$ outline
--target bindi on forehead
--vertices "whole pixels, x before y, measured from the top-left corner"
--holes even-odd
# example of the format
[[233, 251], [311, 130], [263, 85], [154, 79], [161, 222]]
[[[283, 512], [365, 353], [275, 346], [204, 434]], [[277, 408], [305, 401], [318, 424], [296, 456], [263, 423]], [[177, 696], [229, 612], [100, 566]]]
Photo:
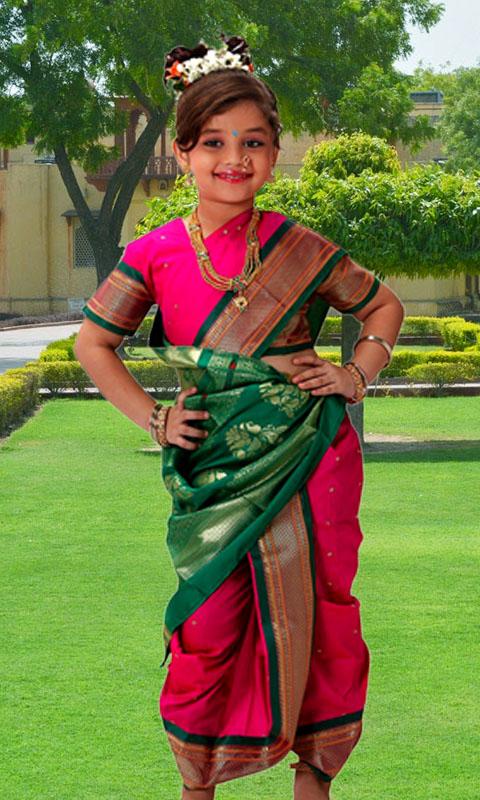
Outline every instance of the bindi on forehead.
[[236, 130], [232, 130], [232, 135], [235, 137], [239, 136], [238, 135], [238, 131]]

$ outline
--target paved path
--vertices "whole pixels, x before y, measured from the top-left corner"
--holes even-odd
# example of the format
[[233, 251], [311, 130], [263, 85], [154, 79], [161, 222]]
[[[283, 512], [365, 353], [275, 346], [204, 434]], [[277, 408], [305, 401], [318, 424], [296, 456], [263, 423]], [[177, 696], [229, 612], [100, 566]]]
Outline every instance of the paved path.
[[59, 339], [68, 337], [70, 334], [79, 330], [81, 323], [66, 323], [65, 325], [43, 326], [13, 330], [0, 330], [0, 375], [9, 369], [23, 366], [26, 362], [36, 359], [48, 343]]

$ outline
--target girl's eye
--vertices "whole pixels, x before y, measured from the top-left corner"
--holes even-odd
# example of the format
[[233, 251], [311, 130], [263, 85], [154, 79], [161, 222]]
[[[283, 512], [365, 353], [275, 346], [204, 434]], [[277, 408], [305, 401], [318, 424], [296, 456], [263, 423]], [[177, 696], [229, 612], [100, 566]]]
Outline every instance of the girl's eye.
[[[245, 144], [251, 149], [255, 149], [258, 147], [264, 146], [264, 142], [260, 140], [256, 140], [246, 140]], [[216, 146], [222, 144], [221, 140], [206, 140], [202, 143], [208, 147], [216, 148]]]

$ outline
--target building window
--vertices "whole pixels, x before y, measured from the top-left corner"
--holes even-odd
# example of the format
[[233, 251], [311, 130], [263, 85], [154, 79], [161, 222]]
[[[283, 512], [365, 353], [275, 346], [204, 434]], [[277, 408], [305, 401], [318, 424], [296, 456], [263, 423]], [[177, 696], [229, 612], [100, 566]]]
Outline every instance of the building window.
[[84, 268], [95, 268], [95, 260], [93, 250], [87, 236], [84, 228], [77, 219], [75, 220], [73, 234], [73, 266], [75, 269]]

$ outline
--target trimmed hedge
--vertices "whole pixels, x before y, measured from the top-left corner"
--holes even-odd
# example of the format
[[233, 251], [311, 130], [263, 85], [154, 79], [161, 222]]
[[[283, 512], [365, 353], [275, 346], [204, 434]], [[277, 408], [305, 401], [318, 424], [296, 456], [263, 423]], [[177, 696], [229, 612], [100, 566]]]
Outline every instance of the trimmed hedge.
[[[38, 364], [38, 368], [41, 388], [47, 389], [54, 395], [67, 389], [73, 389], [82, 394], [85, 390], [95, 386], [78, 361], [63, 361], [51, 362], [47, 361]], [[176, 392], [178, 388], [178, 381], [174, 370], [166, 367], [157, 359], [141, 361], [128, 361], [123, 362], [136, 380], [143, 386], [157, 392], [168, 393]]]
[[60, 359], [63, 360], [76, 360], [76, 357], [73, 351], [73, 349], [76, 339], [78, 333], [74, 332], [69, 337], [62, 339], [57, 340], [48, 344], [45, 349], [40, 355], [40, 359], [46, 352], [50, 352], [52, 350], [57, 350], [66, 351], [68, 355], [68, 359]]
[[323, 353], [320, 348], [316, 346], [315, 351], [319, 358], [329, 361], [336, 364], [341, 364], [341, 357], [340, 353], [333, 353], [328, 351]]
[[444, 329], [445, 325], [451, 322], [465, 322], [463, 318], [458, 316], [448, 317], [414, 316], [406, 316], [403, 321], [400, 333], [405, 335], [416, 336], [444, 336]]
[[475, 323], [462, 320], [461, 322], [453, 321], [445, 324], [443, 334], [445, 346], [454, 351], [464, 351], [467, 347], [478, 346], [480, 350], [480, 325]]
[[403, 351], [394, 351], [391, 364], [380, 372], [381, 377], [392, 378], [406, 376], [409, 369], [416, 365], [423, 365], [429, 363], [445, 363], [459, 365], [471, 365], [475, 372], [477, 380], [480, 376], [480, 352], [471, 353], [444, 351], [440, 350], [424, 351], [403, 350]]
[[75, 358], [70, 353], [67, 349], [62, 349], [58, 348], [54, 348], [46, 349], [42, 351], [39, 357], [39, 362], [73, 361]]
[[38, 369], [30, 367], [10, 369], [0, 376], [0, 435], [6, 433], [26, 415], [34, 409], [38, 401], [39, 378]]
[[410, 382], [415, 383], [426, 383], [431, 385], [431, 394], [435, 396], [443, 395], [450, 384], [462, 382], [474, 381], [478, 375], [478, 371], [473, 364], [461, 363], [443, 362], [429, 363], [415, 365], [408, 370], [407, 374]]

